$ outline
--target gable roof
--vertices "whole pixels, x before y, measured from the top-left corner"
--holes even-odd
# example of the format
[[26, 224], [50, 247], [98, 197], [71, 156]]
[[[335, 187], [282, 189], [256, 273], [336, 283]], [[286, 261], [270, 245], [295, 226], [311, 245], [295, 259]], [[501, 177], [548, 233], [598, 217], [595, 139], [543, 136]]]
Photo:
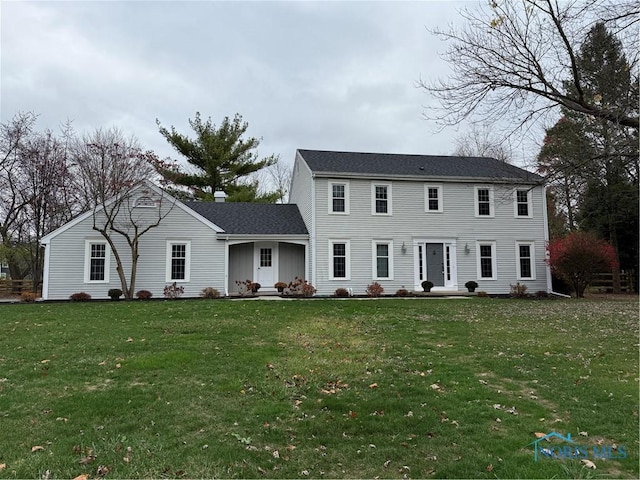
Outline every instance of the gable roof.
[[227, 234], [272, 235], [307, 235], [308, 231], [296, 204], [274, 204], [219, 202], [191, 202], [185, 202], [185, 205], [224, 230]]
[[299, 149], [298, 152], [313, 172], [322, 176], [349, 175], [357, 176], [422, 177], [426, 178], [443, 177], [457, 179], [480, 179], [496, 181], [514, 181], [529, 183], [540, 183], [544, 180], [541, 176], [493, 158], [483, 157], [443, 156], [352, 152], [312, 150]]
[[[221, 228], [199, 214], [195, 211], [186, 207], [183, 203], [167, 193], [163, 190], [149, 181], [144, 181], [140, 184], [132, 189], [129, 195], [134, 195], [139, 190], [144, 188], [152, 190], [162, 198], [166, 198], [168, 203], [173, 207], [177, 207], [181, 210], [190, 215], [216, 232], [222, 232]], [[55, 230], [44, 236], [40, 241], [40, 245], [46, 245], [54, 238], [60, 234], [68, 230], [103, 209], [105, 205], [109, 205], [115, 201], [117, 197], [114, 196], [106, 201], [103, 205], [98, 205], [94, 208], [88, 210], [73, 219]]]

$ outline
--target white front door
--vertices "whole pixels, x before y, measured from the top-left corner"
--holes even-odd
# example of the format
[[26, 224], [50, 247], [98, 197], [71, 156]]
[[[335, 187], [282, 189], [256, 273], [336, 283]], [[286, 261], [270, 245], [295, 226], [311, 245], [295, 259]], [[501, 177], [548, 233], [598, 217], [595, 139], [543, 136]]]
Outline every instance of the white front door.
[[274, 285], [276, 281], [277, 269], [277, 243], [270, 243], [262, 242], [255, 244], [255, 260], [254, 264], [256, 269], [254, 281], [258, 282], [261, 286], [260, 290], [267, 291], [275, 290]]

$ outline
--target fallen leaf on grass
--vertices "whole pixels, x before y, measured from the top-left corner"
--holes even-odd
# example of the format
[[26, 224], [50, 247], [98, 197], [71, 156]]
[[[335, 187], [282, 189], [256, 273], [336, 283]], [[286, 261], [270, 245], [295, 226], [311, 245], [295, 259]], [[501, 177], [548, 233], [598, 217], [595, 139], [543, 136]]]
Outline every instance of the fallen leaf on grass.
[[0, 463], [0, 471], [6, 468], [6, 463], [2, 463], [1, 465]]
[[45, 449], [43, 446], [39, 446], [39, 445], [37, 446], [33, 446], [31, 449], [32, 454], [34, 452], [46, 450]]
[[392, 461], [388, 460], [384, 462], [383, 466], [384, 468], [388, 468], [391, 463], [391, 462]]
[[103, 465], [99, 465], [96, 471], [97, 476], [102, 477], [106, 476], [109, 472], [110, 470], [107, 466]]
[[580, 437], [581, 436], [588, 437], [588, 432], [584, 431], [580, 431], [582, 432], [579, 432]]
[[57, 417], [56, 420], [57, 421], [67, 422], [68, 420], [68, 418], [64, 417]]
[[89, 478], [90, 477], [86, 474], [81, 474], [74, 478], [73, 480], [88, 480]]
[[80, 459], [78, 463], [81, 465], [85, 465], [91, 463], [95, 460], [96, 456], [94, 455], [89, 455], [85, 457], [81, 459]]
[[45, 359], [40, 362], [42, 364], [46, 364], [50, 362], [50, 360], [49, 359]]
[[489, 464], [486, 468], [485, 470], [488, 472], [491, 472], [494, 468], [492, 464]]
[[596, 469], [596, 467], [595, 463], [588, 459], [582, 459], [581, 462], [582, 463], [584, 464], [586, 468], [592, 469]]
[[126, 341], [128, 343], [130, 343], [134, 341], [132, 337], [128, 337]]
[[535, 437], [538, 438], [542, 438], [546, 436], [546, 434], [541, 432], [534, 432]]
[[436, 383], [433, 384], [431, 384], [430, 387], [432, 390], [439, 390], [442, 388]]
[[372, 389], [378, 388], [378, 384], [377, 383], [373, 383], [369, 385], [369, 388]]

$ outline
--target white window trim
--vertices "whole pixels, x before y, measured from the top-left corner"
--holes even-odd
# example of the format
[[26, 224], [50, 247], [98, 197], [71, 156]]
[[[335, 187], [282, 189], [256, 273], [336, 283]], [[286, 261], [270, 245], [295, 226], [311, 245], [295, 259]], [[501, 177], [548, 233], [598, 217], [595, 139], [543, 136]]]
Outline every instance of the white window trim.
[[[484, 186], [478, 185], [474, 187], [474, 202], [475, 216], [478, 218], [492, 218], [495, 216], [494, 201], [494, 190], [492, 186]], [[490, 215], [479, 215], [479, 208], [478, 191], [481, 189], [485, 189], [489, 190], [489, 205]]]
[[[106, 239], [85, 239], [85, 250], [84, 273], [84, 283], [93, 284], [102, 284], [109, 283], [110, 273], [110, 256], [111, 254], [110, 247]], [[105, 274], [103, 280], [90, 280], [91, 262], [91, 245], [96, 245], [101, 244], [105, 245]]]
[[[514, 208], [514, 218], [532, 218], [532, 193], [531, 189], [525, 189], [515, 189], [513, 196]], [[526, 191], [527, 197], [528, 215], [518, 215], [518, 201], [517, 197], [518, 191]]]
[[[191, 247], [191, 240], [167, 240], [166, 247], [166, 273], [165, 277], [166, 282], [171, 283], [175, 282], [178, 283], [186, 283], [190, 282]], [[171, 279], [172, 245], [186, 245], [185, 252], [185, 279]]]
[[[497, 258], [496, 241], [482, 241], [478, 240], [476, 243], [476, 252], [477, 274], [477, 280], [497, 280]], [[487, 246], [488, 244], [491, 248], [492, 270], [492, 277], [482, 277], [481, 262], [481, 255], [480, 246]]]
[[[393, 251], [393, 240], [372, 240], [372, 278], [375, 280], [394, 280]], [[389, 276], [385, 277], [378, 276], [377, 267], [377, 245], [388, 245], [388, 266]]]
[[[516, 241], [515, 246], [517, 277], [518, 280], [536, 280], [535, 250], [535, 242], [531, 241]], [[524, 245], [528, 245], [530, 250], [531, 273], [532, 277], [523, 277], [521, 273], [520, 252], [519, 247]]]
[[[373, 182], [371, 185], [371, 211], [372, 215], [381, 216], [390, 216], [393, 214], [392, 203], [392, 184], [383, 182]], [[383, 186], [387, 188], [387, 213], [380, 213], [376, 212], [376, 187]]]
[[[440, 184], [425, 184], [424, 193], [425, 191], [425, 213], [443, 213], [443, 196], [442, 194], [443, 190], [443, 186]], [[435, 188], [438, 192], [438, 210], [429, 210], [429, 189], [433, 189]]]
[[[349, 215], [350, 211], [350, 190], [348, 181], [328, 181], [328, 213], [332, 215]], [[345, 212], [339, 212], [333, 211], [333, 185], [344, 185], [345, 197], [344, 199], [345, 203]]]
[[[340, 239], [333, 239], [329, 241], [329, 249], [328, 253], [329, 263], [329, 279], [338, 281], [347, 280], [351, 280], [350, 260], [351, 256], [350, 249], [350, 240]], [[345, 244], [345, 277], [335, 277], [334, 272], [334, 261], [333, 248], [334, 244]]]

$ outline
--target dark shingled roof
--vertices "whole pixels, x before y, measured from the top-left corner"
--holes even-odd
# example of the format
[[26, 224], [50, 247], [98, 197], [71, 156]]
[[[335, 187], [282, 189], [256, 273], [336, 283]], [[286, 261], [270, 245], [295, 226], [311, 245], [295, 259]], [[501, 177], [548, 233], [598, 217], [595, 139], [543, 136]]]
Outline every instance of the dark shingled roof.
[[293, 204], [274, 204], [219, 202], [190, 202], [185, 202], [185, 205], [221, 228], [228, 234], [284, 235], [306, 235], [308, 232], [297, 206]]
[[535, 183], [542, 182], [542, 177], [512, 165], [505, 163], [493, 158], [481, 157], [443, 156], [395, 154], [325, 151], [299, 149], [299, 153], [313, 172], [325, 174], [353, 174], [357, 175], [435, 177], [456, 177], [475, 178], [493, 180], [514, 180]]

